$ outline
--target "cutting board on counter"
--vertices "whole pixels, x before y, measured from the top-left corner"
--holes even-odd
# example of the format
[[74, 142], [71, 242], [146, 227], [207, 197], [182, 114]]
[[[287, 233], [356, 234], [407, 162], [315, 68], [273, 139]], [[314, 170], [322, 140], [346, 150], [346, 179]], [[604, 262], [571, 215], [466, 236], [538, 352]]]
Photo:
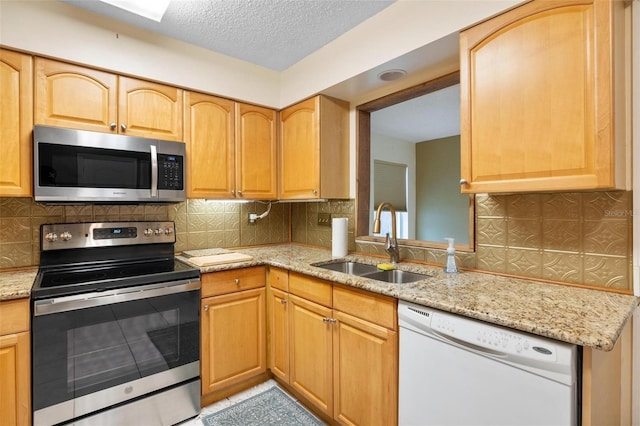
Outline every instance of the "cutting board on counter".
[[189, 262], [201, 267], [211, 266], [215, 265], [253, 260], [253, 257], [245, 254], [232, 252], [230, 253], [224, 253], [212, 255], [194, 257], [188, 258]]

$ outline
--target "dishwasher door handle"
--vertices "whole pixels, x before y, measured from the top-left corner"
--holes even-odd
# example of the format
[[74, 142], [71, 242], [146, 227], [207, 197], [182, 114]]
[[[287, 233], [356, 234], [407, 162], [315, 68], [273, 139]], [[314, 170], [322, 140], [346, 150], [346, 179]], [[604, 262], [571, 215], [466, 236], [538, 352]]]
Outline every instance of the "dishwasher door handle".
[[467, 341], [459, 339], [442, 332], [436, 331], [438, 330], [431, 329], [431, 333], [435, 336], [441, 340], [459, 347], [471, 350], [474, 352], [493, 357], [507, 358], [509, 354], [496, 350], [477, 345]]

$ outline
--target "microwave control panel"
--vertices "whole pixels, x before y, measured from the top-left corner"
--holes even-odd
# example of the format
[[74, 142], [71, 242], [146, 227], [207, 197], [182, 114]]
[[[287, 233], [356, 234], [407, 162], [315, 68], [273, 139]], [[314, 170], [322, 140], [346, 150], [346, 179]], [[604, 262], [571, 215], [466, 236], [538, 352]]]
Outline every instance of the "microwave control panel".
[[158, 153], [158, 189], [173, 190], [184, 190], [184, 182], [183, 178], [184, 174], [184, 157], [179, 155], [172, 155], [162, 154]]

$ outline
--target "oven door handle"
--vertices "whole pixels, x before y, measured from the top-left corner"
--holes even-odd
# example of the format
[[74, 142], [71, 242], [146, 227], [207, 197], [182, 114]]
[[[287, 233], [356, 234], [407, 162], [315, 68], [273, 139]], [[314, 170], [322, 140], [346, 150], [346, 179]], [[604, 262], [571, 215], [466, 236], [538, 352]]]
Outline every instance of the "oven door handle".
[[158, 160], [157, 149], [156, 145], [150, 145], [151, 159], [151, 183], [150, 196], [155, 199], [158, 195]]
[[194, 280], [184, 280], [166, 283], [153, 284], [135, 287], [130, 287], [97, 292], [88, 293], [34, 301], [34, 316], [45, 315], [101, 306], [110, 304], [130, 301], [199, 290], [201, 286], [199, 278]]

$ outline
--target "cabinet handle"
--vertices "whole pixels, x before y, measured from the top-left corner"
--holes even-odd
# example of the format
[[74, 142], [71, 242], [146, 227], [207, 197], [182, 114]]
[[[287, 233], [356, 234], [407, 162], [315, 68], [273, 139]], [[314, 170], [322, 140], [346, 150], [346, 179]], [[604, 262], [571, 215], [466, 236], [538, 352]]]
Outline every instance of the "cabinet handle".
[[209, 310], [209, 306], [207, 304], [206, 306], [205, 304], [204, 309], [205, 312]]
[[329, 323], [330, 321], [330, 319], [326, 317], [323, 317], [322, 320], [324, 323]]
[[333, 324], [337, 323], [337, 320], [333, 318], [330, 318], [329, 321], [329, 323]]
[[318, 193], [319, 192], [315, 189], [312, 190], [313, 195], [317, 195]]
[[460, 180], [460, 185], [464, 185], [468, 184], [468, 181], [466, 179], [462, 178]]
[[117, 126], [118, 125], [114, 122], [111, 122], [109, 126], [111, 130], [115, 130]]
[[237, 191], [239, 196], [243, 196], [241, 195], [243, 194], [241, 190], [239, 190]]
[[234, 196], [235, 196], [235, 190], [231, 190], [231, 195]]
[[127, 130], [127, 125], [125, 124], [121, 124], [121, 129], [123, 132]]
[[236, 278], [235, 280], [235, 284], [238, 285], [240, 284], [240, 279]]
[[280, 302], [283, 306], [285, 304], [288, 302], [284, 299], [281, 299]]

